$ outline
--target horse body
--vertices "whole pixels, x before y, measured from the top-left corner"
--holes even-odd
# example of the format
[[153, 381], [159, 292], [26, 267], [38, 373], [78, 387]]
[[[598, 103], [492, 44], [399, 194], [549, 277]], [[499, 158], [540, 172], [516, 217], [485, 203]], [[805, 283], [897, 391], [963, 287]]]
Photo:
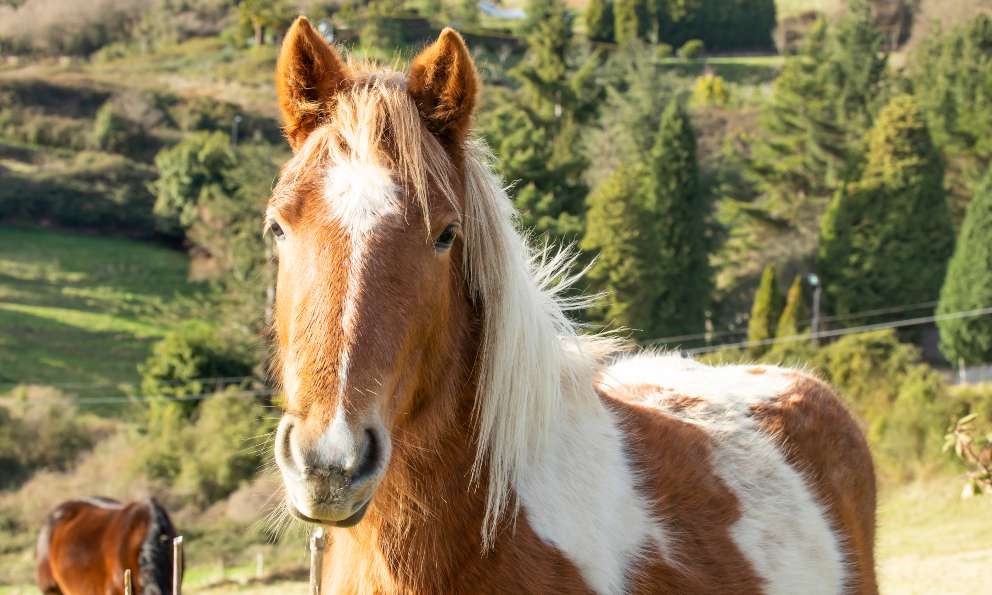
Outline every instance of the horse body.
[[62, 593], [75, 595], [123, 593], [125, 569], [131, 569], [134, 592], [146, 595], [164, 595], [172, 592], [170, 581], [172, 564], [171, 543], [175, 531], [165, 511], [152, 499], [124, 504], [105, 498], [89, 498], [63, 502], [49, 516], [39, 535], [36, 557], [38, 586], [43, 593]]
[[566, 297], [568, 258], [532, 252], [514, 226], [511, 203], [491, 170], [484, 147], [467, 137], [478, 83], [465, 43], [450, 29], [415, 58], [408, 75], [345, 62], [301, 18], [286, 35], [277, 70], [280, 103], [294, 156], [284, 168], [266, 213], [279, 261], [274, 321], [277, 349], [274, 372], [285, 389], [287, 408], [276, 437], [275, 456], [286, 487], [288, 512], [304, 520], [332, 527], [325, 565], [324, 590], [339, 593], [874, 593], [874, 474], [868, 448], [855, 422], [828, 387], [799, 371], [763, 366], [709, 367], [671, 355], [619, 356], [615, 341], [583, 335], [564, 313], [575, 301]]

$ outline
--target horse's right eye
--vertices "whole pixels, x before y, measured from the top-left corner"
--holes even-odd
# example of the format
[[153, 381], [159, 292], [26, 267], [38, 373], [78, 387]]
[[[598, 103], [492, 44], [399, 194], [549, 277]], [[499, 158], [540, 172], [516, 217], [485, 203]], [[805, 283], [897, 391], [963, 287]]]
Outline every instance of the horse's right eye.
[[269, 230], [275, 238], [277, 240], [283, 240], [285, 237], [285, 233], [279, 223], [275, 221], [270, 221], [269, 226]]

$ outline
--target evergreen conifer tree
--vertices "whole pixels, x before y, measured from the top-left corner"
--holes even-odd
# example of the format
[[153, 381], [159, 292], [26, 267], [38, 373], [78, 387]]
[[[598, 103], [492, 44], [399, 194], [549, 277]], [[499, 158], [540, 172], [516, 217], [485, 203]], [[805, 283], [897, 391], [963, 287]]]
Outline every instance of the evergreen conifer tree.
[[[949, 264], [938, 307], [938, 314], [947, 314], [992, 306], [992, 168], [969, 204], [954, 254]], [[960, 360], [972, 364], [992, 362], [992, 315], [978, 317], [946, 319], [938, 322], [941, 350], [954, 365]]]
[[587, 35], [590, 40], [601, 42], [613, 42], [615, 38], [614, 33], [614, 19], [613, 4], [612, 0], [591, 0], [586, 8], [584, 15], [585, 19]]
[[[894, 98], [880, 113], [870, 134], [867, 161], [862, 179], [839, 192], [824, 215], [818, 257], [828, 310], [836, 314], [846, 314], [935, 300], [939, 294], [948, 260], [953, 249], [954, 232], [943, 184], [943, 167], [918, 107], [910, 96], [902, 95]], [[849, 324], [862, 324], [871, 320], [851, 319]]]
[[597, 55], [587, 56], [580, 66], [574, 68], [570, 60], [576, 51], [572, 34], [572, 17], [560, 0], [532, 3], [545, 7], [544, 18], [537, 19], [527, 39], [528, 51], [525, 60], [510, 73], [520, 85], [502, 106], [496, 109], [485, 130], [501, 160], [500, 171], [503, 178], [515, 185], [515, 202], [520, 212], [522, 225], [548, 235], [555, 242], [569, 242], [581, 238], [584, 219], [585, 196], [588, 190], [582, 178], [587, 163], [582, 152], [576, 150], [583, 125], [594, 117], [601, 97], [593, 77], [598, 61]]
[[[783, 298], [778, 283], [774, 265], [767, 265], [764, 270], [759, 286], [756, 292], [749, 322], [747, 340], [756, 343], [774, 338], [776, 328], [783, 306]], [[758, 356], [768, 350], [769, 346], [760, 344], [751, 346], [749, 350], [753, 355]]]
[[802, 276], [797, 275], [794, 279], [792, 284], [787, 292], [785, 306], [779, 319], [775, 337], [790, 337], [797, 336], [805, 326], [808, 316], [803, 288]]

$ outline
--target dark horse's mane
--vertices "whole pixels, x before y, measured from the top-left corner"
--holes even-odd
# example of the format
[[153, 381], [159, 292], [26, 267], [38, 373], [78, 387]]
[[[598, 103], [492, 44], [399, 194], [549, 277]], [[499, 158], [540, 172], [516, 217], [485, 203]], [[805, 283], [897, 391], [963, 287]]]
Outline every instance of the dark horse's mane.
[[143, 595], [167, 595], [172, 593], [171, 579], [172, 557], [172, 541], [176, 534], [175, 529], [167, 513], [153, 497], [144, 501], [149, 511], [149, 525], [139, 555], [139, 571]]

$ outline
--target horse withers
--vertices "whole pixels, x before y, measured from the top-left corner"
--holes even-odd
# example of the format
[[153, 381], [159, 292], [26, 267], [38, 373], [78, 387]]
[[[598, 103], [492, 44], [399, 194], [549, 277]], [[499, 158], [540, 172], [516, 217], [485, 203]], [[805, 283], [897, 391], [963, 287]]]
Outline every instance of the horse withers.
[[123, 594], [125, 570], [131, 570], [133, 593], [144, 595], [170, 595], [173, 591], [171, 582], [173, 564], [172, 541], [177, 535], [167, 511], [153, 498], [124, 504], [108, 498], [93, 497], [62, 502], [49, 514], [39, 534], [36, 552], [36, 579], [41, 592], [47, 594], [84, 595], [100, 595]]
[[557, 593], [800, 594], [877, 593], [874, 564], [875, 479], [870, 451], [857, 424], [828, 385], [801, 371], [769, 366], [708, 366], [671, 354], [627, 354], [611, 339], [587, 335], [565, 313], [580, 304], [568, 286], [570, 258], [530, 248], [514, 225], [513, 207], [483, 145], [470, 135], [479, 82], [470, 53], [459, 35], [449, 28], [414, 58], [407, 73], [342, 58], [303, 18], [287, 32], [277, 67], [276, 86], [292, 157], [284, 168], [266, 211], [279, 265], [273, 319], [276, 340], [275, 373], [284, 388], [286, 409], [274, 446], [290, 515], [330, 527], [322, 593]]

